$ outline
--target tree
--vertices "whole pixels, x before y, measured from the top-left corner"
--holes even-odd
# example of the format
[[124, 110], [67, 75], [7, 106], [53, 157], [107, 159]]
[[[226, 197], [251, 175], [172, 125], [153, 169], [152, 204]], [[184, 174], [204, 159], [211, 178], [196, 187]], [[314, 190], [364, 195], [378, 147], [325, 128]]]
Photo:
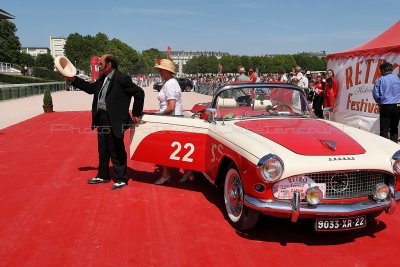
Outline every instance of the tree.
[[100, 56], [108, 52], [105, 50], [107, 49], [110, 41], [107, 35], [103, 33], [99, 33], [91, 40], [92, 42], [91, 46], [92, 46], [93, 55], [91, 56], [95, 55]]
[[237, 70], [237, 65], [234, 64], [232, 56], [228, 55], [223, 55], [220, 60], [220, 64], [222, 65], [222, 72], [225, 73], [229, 73], [236, 72]]
[[241, 64], [240, 65], [246, 69], [246, 72], [249, 68], [253, 68], [254, 67], [252, 61], [252, 57], [246, 56], [241, 56], [240, 59]]
[[20, 51], [21, 47], [19, 39], [16, 35], [17, 30], [15, 24], [9, 21], [4, 19], [0, 19], [0, 62], [19, 63], [20, 55]]
[[134, 67], [139, 60], [138, 53], [133, 48], [126, 44], [115, 38], [110, 41], [105, 33], [99, 33], [93, 37], [89, 35], [83, 36], [77, 33], [75, 33], [68, 36], [64, 47], [66, 56], [73, 62], [76, 62], [76, 67], [83, 70], [88, 73], [90, 72], [90, 61], [92, 56], [100, 56], [107, 53], [112, 54], [118, 59], [119, 64], [119, 68], [122, 72], [133, 73]]
[[[102, 55], [96, 51], [94, 38], [90, 36], [82, 36], [77, 33], [73, 33], [75, 34], [70, 34], [67, 38], [66, 43], [64, 47], [65, 54], [71, 62], [76, 63], [76, 67], [83, 70], [88, 74], [90, 70], [90, 60], [93, 55]], [[108, 45], [108, 37], [107, 39], [106, 46]]]
[[28, 66], [26, 67], [30, 67], [34, 66], [35, 59], [32, 55], [25, 53], [21, 53], [20, 56], [20, 63], [21, 67]]
[[119, 40], [115, 38], [113, 39], [112, 39], [108, 47], [107, 53], [113, 54], [118, 59], [119, 65], [119, 70], [126, 73], [133, 74], [134, 69], [134, 65], [139, 61], [139, 57], [137, 52], [133, 48]]
[[46, 68], [50, 70], [53, 70], [54, 68], [54, 60], [52, 56], [51, 55], [46, 53], [47, 54], [40, 54], [36, 57], [35, 62], [35, 66], [38, 67], [42, 67]]
[[199, 69], [199, 65], [197, 63], [195, 57], [186, 62], [186, 63], [183, 67], [183, 72], [191, 74], [195, 74], [200, 73]]
[[292, 68], [296, 66], [296, 62], [293, 57], [294, 56], [288, 55], [277, 55], [273, 57], [272, 56], [270, 64], [269, 72], [273, 73], [282, 72], [288, 72], [292, 71]]
[[166, 58], [166, 54], [154, 48], [150, 48], [152, 49], [145, 50], [139, 55], [139, 59], [137, 63], [135, 64], [134, 69], [134, 74], [138, 74], [139, 73], [144, 74], [157, 73], [154, 69], [155, 60], [159, 59]]
[[249, 68], [257, 69], [261, 73], [266, 73], [289, 72], [297, 65], [301, 66], [303, 70], [321, 70], [325, 69], [326, 63], [326, 58], [320, 58], [303, 54], [299, 54], [295, 55], [286, 55], [264, 56], [247, 56], [225, 55], [218, 60], [215, 56], [204, 56], [194, 57], [187, 61], [186, 65], [184, 65], [183, 70], [186, 73], [194, 74], [201, 73], [218, 73], [218, 62], [222, 65], [224, 73], [236, 73], [239, 66], [245, 67], [248, 71]]

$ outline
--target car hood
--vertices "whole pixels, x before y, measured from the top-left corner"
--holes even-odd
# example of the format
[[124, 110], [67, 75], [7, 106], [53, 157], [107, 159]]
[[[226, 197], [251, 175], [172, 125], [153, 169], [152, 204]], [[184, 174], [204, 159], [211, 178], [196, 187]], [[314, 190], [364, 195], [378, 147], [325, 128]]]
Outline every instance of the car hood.
[[344, 132], [332, 125], [322, 120], [285, 119], [266, 119], [264, 120], [257, 120], [236, 122], [235, 125], [260, 135], [298, 154], [312, 156], [327, 156], [364, 154], [367, 151], [356, 141]]
[[[253, 119], [242, 121], [233, 120], [227, 121], [219, 121], [215, 124], [211, 124], [209, 130], [210, 137], [226, 146], [250, 162], [256, 165], [262, 157], [268, 154], [278, 155], [283, 161], [286, 167], [282, 179], [301, 173], [310, 173], [343, 170], [365, 169], [372, 170], [382, 170], [393, 173], [391, 158], [396, 151], [400, 151], [400, 146], [387, 139], [360, 129], [334, 122], [316, 119], [303, 118], [270, 118], [268, 119]], [[336, 144], [336, 151], [330, 148], [329, 140]], [[328, 140], [325, 144], [320, 140]], [[352, 150], [355, 154], [349, 154]]]

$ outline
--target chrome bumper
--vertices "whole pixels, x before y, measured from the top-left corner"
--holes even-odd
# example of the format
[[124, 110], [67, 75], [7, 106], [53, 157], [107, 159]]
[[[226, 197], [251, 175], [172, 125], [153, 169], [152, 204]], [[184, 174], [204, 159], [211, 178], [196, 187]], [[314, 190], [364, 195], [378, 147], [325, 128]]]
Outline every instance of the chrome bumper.
[[386, 213], [391, 214], [395, 211], [396, 206], [396, 202], [400, 201], [400, 192], [392, 193], [388, 199], [382, 201], [368, 200], [359, 201], [354, 203], [342, 203], [338, 204], [332, 203], [322, 203], [315, 206], [300, 202], [300, 193], [295, 193], [292, 200], [262, 200], [255, 198], [246, 195], [244, 200], [247, 207], [263, 212], [281, 214], [285, 214], [289, 216], [292, 222], [296, 222], [300, 216], [311, 217], [326, 216], [324, 217], [350, 216], [370, 213], [381, 210], [385, 210]]

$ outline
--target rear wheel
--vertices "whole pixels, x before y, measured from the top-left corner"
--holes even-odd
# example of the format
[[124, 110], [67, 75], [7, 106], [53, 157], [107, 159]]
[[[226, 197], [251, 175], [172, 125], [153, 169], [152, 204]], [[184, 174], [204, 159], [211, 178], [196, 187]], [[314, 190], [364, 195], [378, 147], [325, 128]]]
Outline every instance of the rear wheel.
[[237, 170], [233, 164], [228, 169], [225, 177], [224, 188], [224, 196], [225, 208], [229, 222], [238, 230], [245, 230], [253, 228], [256, 224], [258, 220], [259, 216], [259, 212], [249, 208], [244, 205], [244, 192], [242, 183], [241, 178]]

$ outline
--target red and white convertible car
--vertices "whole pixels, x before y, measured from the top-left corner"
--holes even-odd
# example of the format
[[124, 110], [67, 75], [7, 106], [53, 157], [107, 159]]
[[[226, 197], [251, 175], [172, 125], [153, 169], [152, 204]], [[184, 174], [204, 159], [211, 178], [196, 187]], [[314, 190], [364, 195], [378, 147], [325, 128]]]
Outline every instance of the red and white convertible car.
[[362, 130], [315, 117], [307, 102], [303, 91], [297, 86], [285, 84], [236, 84], [223, 86], [215, 92], [212, 103], [195, 105], [191, 111], [182, 116], [168, 116], [148, 113], [143, 116], [143, 123], [138, 126], [131, 141], [131, 159], [201, 172], [211, 183], [224, 188], [224, 195], [227, 218], [236, 229], [243, 230], [252, 228], [257, 222], [260, 213], [289, 219], [294, 222], [302, 218], [314, 219], [316, 231], [344, 230], [365, 227], [369, 218], [374, 218], [384, 211], [389, 214], [393, 213], [400, 198], [400, 146], [389, 140]]

